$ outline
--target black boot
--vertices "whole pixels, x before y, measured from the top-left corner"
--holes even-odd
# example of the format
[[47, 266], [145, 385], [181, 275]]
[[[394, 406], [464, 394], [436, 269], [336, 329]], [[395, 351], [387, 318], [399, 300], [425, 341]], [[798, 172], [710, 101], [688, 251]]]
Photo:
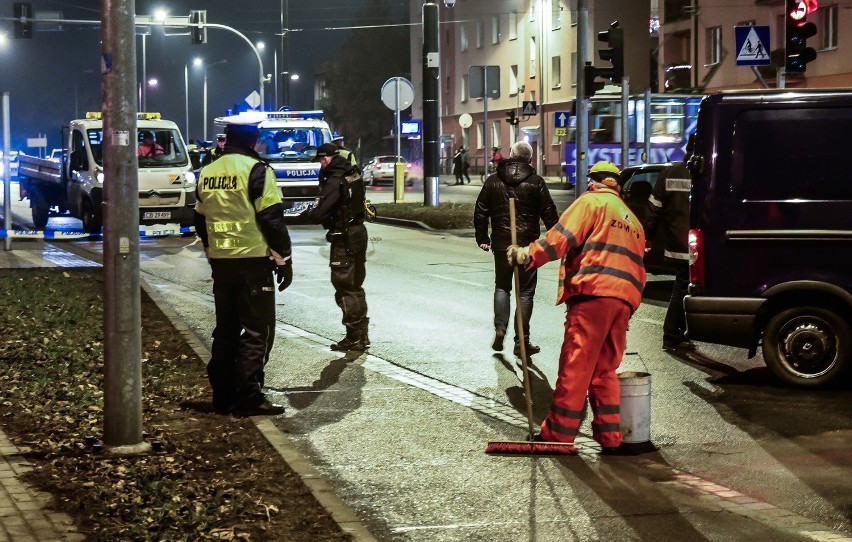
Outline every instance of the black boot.
[[362, 322], [359, 323], [359, 326], [355, 333], [355, 340], [349, 350], [356, 351], [366, 351], [371, 345], [368, 333], [368, 327], [369, 319], [365, 317]]
[[357, 341], [357, 329], [347, 326], [347, 330], [346, 337], [340, 341], [331, 345], [330, 348], [334, 351], [340, 351], [345, 352], [351, 349], [353, 344]]

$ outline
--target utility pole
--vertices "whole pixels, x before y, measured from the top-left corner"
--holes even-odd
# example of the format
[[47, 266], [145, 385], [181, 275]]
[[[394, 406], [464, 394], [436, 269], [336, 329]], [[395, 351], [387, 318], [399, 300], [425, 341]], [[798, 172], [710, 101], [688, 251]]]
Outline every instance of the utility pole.
[[102, 72], [104, 135], [103, 145], [105, 185], [102, 210], [104, 218], [104, 244], [103, 248], [105, 365], [104, 372], [104, 443], [108, 452], [120, 454], [142, 453], [151, 448], [142, 438], [141, 365], [141, 311], [139, 265], [138, 167], [136, 153], [136, 55], [134, 25], [135, 0], [102, 0]]
[[422, 9], [423, 47], [422, 69], [423, 89], [423, 142], [424, 186], [424, 206], [439, 207], [439, 142], [441, 128], [439, 106], [440, 57], [439, 24], [439, 9], [437, 4], [433, 2], [424, 2]]

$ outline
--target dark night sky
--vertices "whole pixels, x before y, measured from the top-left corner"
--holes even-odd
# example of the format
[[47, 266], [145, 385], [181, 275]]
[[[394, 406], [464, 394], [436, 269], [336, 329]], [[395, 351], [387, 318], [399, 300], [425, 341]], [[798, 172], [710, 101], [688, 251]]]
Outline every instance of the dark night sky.
[[[88, 111], [101, 109], [100, 76], [100, 27], [65, 24], [62, 31], [36, 31], [32, 40], [12, 39], [12, 22], [0, 20], [0, 31], [9, 38], [0, 48], [0, 90], [10, 91], [12, 132], [12, 148], [32, 153], [37, 150], [25, 148], [26, 138], [47, 134], [48, 149], [60, 146], [59, 128], [62, 124]], [[201, 57], [209, 64], [224, 59], [228, 62], [208, 68], [208, 137], [216, 133], [211, 117], [219, 115], [258, 88], [259, 70], [255, 55], [241, 38], [225, 30], [209, 29], [207, 44], [192, 44], [189, 36], [166, 36], [161, 27], [154, 27], [147, 39], [147, 76], [159, 79], [158, 88], [148, 88], [146, 110], [160, 112], [184, 131], [185, 119], [184, 66], [189, 65], [189, 133], [184, 137], [197, 139], [202, 136], [203, 116], [203, 70], [192, 66], [194, 58]], [[289, 0], [289, 71], [299, 73], [302, 79], [290, 84], [291, 104], [295, 109], [312, 106], [313, 72], [315, 64], [334, 56], [352, 32], [363, 33], [368, 40], [368, 30], [322, 30], [327, 27], [355, 26], [362, 24], [355, 15], [370, 0]], [[191, 9], [207, 9], [207, 22], [226, 25], [239, 30], [253, 42], [264, 41], [267, 47], [261, 53], [265, 73], [274, 73], [274, 50], [278, 50], [278, 71], [285, 70], [280, 47], [281, 0], [178, 0], [158, 1], [136, 0], [136, 14], [150, 14], [163, 7], [173, 16], [187, 16]], [[100, 1], [31, 0], [35, 13], [60, 11], [65, 19], [100, 20]], [[407, 22], [407, 0], [382, 0], [398, 24]], [[275, 105], [275, 85], [271, 81], [265, 88], [268, 109]], [[12, 1], [1, 0], [2, 17], [12, 17]], [[137, 38], [137, 72], [141, 78], [141, 38]], [[279, 95], [283, 93], [283, 85], [279, 79]], [[352, 67], [357, 70], [369, 67]]]

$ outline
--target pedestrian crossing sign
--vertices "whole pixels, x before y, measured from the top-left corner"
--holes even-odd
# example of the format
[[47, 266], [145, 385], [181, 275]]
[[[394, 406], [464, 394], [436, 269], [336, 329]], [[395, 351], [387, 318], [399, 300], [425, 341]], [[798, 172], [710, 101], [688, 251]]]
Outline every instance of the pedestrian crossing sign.
[[735, 26], [736, 53], [736, 66], [765, 66], [771, 64], [770, 53], [768, 46], [770, 42], [770, 31], [769, 26], [758, 26], [751, 25], [747, 26]]

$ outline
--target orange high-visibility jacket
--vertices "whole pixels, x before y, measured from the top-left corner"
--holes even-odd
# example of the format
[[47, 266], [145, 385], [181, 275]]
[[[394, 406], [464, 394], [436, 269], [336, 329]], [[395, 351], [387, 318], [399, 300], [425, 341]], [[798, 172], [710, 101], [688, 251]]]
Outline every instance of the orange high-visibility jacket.
[[604, 189], [583, 194], [564, 212], [555, 226], [546, 232], [545, 237], [530, 244], [531, 267], [539, 267], [550, 261], [561, 258], [557, 304], [563, 303], [573, 296], [581, 295], [611, 297], [623, 300], [635, 310], [639, 307], [646, 280], [643, 258], [645, 245], [645, 234], [639, 220], [614, 190]]

